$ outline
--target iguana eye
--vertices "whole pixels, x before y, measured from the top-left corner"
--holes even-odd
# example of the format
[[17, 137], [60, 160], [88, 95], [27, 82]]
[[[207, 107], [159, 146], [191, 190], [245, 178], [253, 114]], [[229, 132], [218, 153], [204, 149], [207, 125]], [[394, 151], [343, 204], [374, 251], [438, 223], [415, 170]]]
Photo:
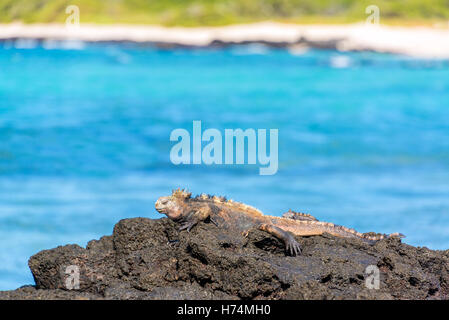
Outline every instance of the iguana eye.
[[161, 204], [164, 205], [168, 203], [170, 199], [168, 198], [161, 198], [160, 201]]

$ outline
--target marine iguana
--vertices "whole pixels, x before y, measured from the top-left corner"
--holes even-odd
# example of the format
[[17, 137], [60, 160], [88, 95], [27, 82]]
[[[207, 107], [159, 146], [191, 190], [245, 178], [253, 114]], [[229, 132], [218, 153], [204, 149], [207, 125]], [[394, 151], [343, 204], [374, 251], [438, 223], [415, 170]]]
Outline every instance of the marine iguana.
[[372, 242], [391, 237], [405, 237], [399, 233], [394, 233], [389, 235], [370, 233], [360, 233], [353, 229], [327, 222], [321, 222], [309, 214], [295, 212], [290, 210], [280, 217], [265, 215], [257, 209], [247, 205], [220, 197], [202, 194], [193, 198], [189, 192], [179, 189], [173, 191], [170, 196], [159, 197], [154, 206], [158, 212], [164, 214], [170, 219], [180, 223], [179, 231], [184, 230], [190, 231], [192, 227], [202, 221], [209, 221], [220, 227], [239, 229], [245, 237], [251, 229], [256, 228], [269, 233], [284, 242], [287, 253], [293, 256], [300, 254], [302, 250], [293, 236], [305, 236], [320, 235], [327, 233], [339, 237], [359, 238], [365, 241]]

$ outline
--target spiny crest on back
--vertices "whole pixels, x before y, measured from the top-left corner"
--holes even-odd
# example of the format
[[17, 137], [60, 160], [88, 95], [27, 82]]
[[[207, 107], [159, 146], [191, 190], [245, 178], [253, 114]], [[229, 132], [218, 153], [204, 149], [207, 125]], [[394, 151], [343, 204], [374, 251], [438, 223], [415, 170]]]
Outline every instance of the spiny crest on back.
[[227, 201], [226, 197], [222, 196], [214, 196], [209, 194], [205, 194], [203, 193], [199, 195], [198, 195], [194, 198], [193, 198], [194, 200], [203, 201], [210, 201], [216, 203], [226, 203]]
[[191, 196], [191, 192], [186, 191], [188, 190], [178, 188], [178, 189], [172, 191], [172, 197], [184, 200], [189, 199]]
[[263, 215], [263, 213], [259, 210], [251, 206], [247, 205], [246, 204], [234, 201], [231, 199], [227, 200], [227, 198], [223, 196], [215, 196], [207, 194], [200, 194], [194, 198], [194, 200], [211, 202], [215, 204], [221, 204], [226, 206], [230, 208], [234, 208], [236, 210], [242, 211], [257, 215]]
[[311, 215], [307, 213], [303, 213], [294, 211], [290, 209], [289, 210], [289, 211], [284, 213], [282, 216], [284, 218], [288, 218], [296, 220], [303, 220], [318, 221], [318, 219]]

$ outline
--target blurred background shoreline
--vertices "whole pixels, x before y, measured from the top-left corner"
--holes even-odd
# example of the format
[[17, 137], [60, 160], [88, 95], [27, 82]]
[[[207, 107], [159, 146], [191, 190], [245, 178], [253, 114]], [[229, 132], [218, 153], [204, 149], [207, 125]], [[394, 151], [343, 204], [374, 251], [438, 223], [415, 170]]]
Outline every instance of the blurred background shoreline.
[[65, 23], [67, 16], [65, 11], [68, 6], [75, 5], [81, 10], [81, 23], [116, 24], [135, 24], [196, 27], [203, 26], [219, 26], [235, 24], [245, 24], [269, 20], [284, 23], [307, 24], [332, 24], [355, 23], [365, 21], [367, 16], [366, 8], [373, 5], [377, 6], [380, 10], [382, 24], [406, 26], [431, 26], [448, 27], [449, 15], [449, 8], [444, 0], [410, 0], [406, 1], [390, 0], [243, 0], [162, 0], [158, 1], [138, 0], [111, 0], [105, 1], [83, 0], [0, 0], [0, 22], [5, 23], [20, 21], [27, 23]]
[[258, 23], [214, 27], [174, 27], [135, 25], [118, 25], [80, 24], [79, 26], [70, 28], [63, 24], [26, 24], [20, 23], [0, 24], [0, 41], [19, 41], [19, 45], [26, 45], [25, 40], [37, 40], [44, 41], [48, 46], [53, 41], [73, 41], [100, 42], [131, 42], [151, 44], [168, 49], [177, 47], [188, 48], [223, 47], [230, 45], [256, 43], [276, 47], [284, 47], [295, 53], [301, 53], [309, 48], [328, 49], [342, 51], [363, 51], [396, 54], [428, 59], [444, 59], [449, 58], [449, 29], [419, 26], [407, 27], [376, 25], [361, 23], [338, 25], [309, 25], [287, 24], [267, 21]]
[[411, 56], [419, 58], [449, 59], [449, 7], [442, 0], [413, 0], [409, 1], [369, 0], [189, 0], [182, 1], [174, 0], [149, 1], [143, 0], [112, 0], [106, 1], [84, 0], [0, 0], [0, 41], [19, 41], [19, 46], [26, 45], [22, 39], [51, 41], [124, 42], [150, 43], [160, 47], [170, 48], [177, 47], [192, 48], [231, 45], [237, 43], [259, 43], [288, 48], [293, 52], [302, 52], [308, 48], [328, 49], [342, 51], [370, 51]]

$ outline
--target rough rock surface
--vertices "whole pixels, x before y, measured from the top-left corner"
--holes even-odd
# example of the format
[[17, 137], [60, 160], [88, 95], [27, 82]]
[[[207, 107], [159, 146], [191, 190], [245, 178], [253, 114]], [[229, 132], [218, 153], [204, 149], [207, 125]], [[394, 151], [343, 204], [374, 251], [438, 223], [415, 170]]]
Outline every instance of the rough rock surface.
[[[302, 247], [302, 255], [295, 257], [285, 256], [282, 242], [260, 230], [251, 231], [247, 237], [221, 229], [210, 223], [201, 223], [189, 232], [177, 232], [177, 224], [166, 218], [155, 220], [144, 218], [135, 218], [118, 221], [112, 235], [88, 242], [86, 249], [76, 245], [67, 245], [39, 252], [29, 259], [29, 266], [36, 282], [36, 286], [27, 286], [11, 291], [0, 292], [0, 299], [449, 299], [449, 250], [437, 251], [405, 245], [398, 239], [386, 239], [371, 245], [356, 239], [337, 238], [329, 235], [297, 238]], [[376, 266], [380, 272], [380, 289], [368, 289], [365, 281], [371, 277], [366, 271], [368, 265]], [[68, 266], [78, 266], [80, 273], [79, 289], [68, 290], [66, 282], [70, 275], [66, 274]]]

